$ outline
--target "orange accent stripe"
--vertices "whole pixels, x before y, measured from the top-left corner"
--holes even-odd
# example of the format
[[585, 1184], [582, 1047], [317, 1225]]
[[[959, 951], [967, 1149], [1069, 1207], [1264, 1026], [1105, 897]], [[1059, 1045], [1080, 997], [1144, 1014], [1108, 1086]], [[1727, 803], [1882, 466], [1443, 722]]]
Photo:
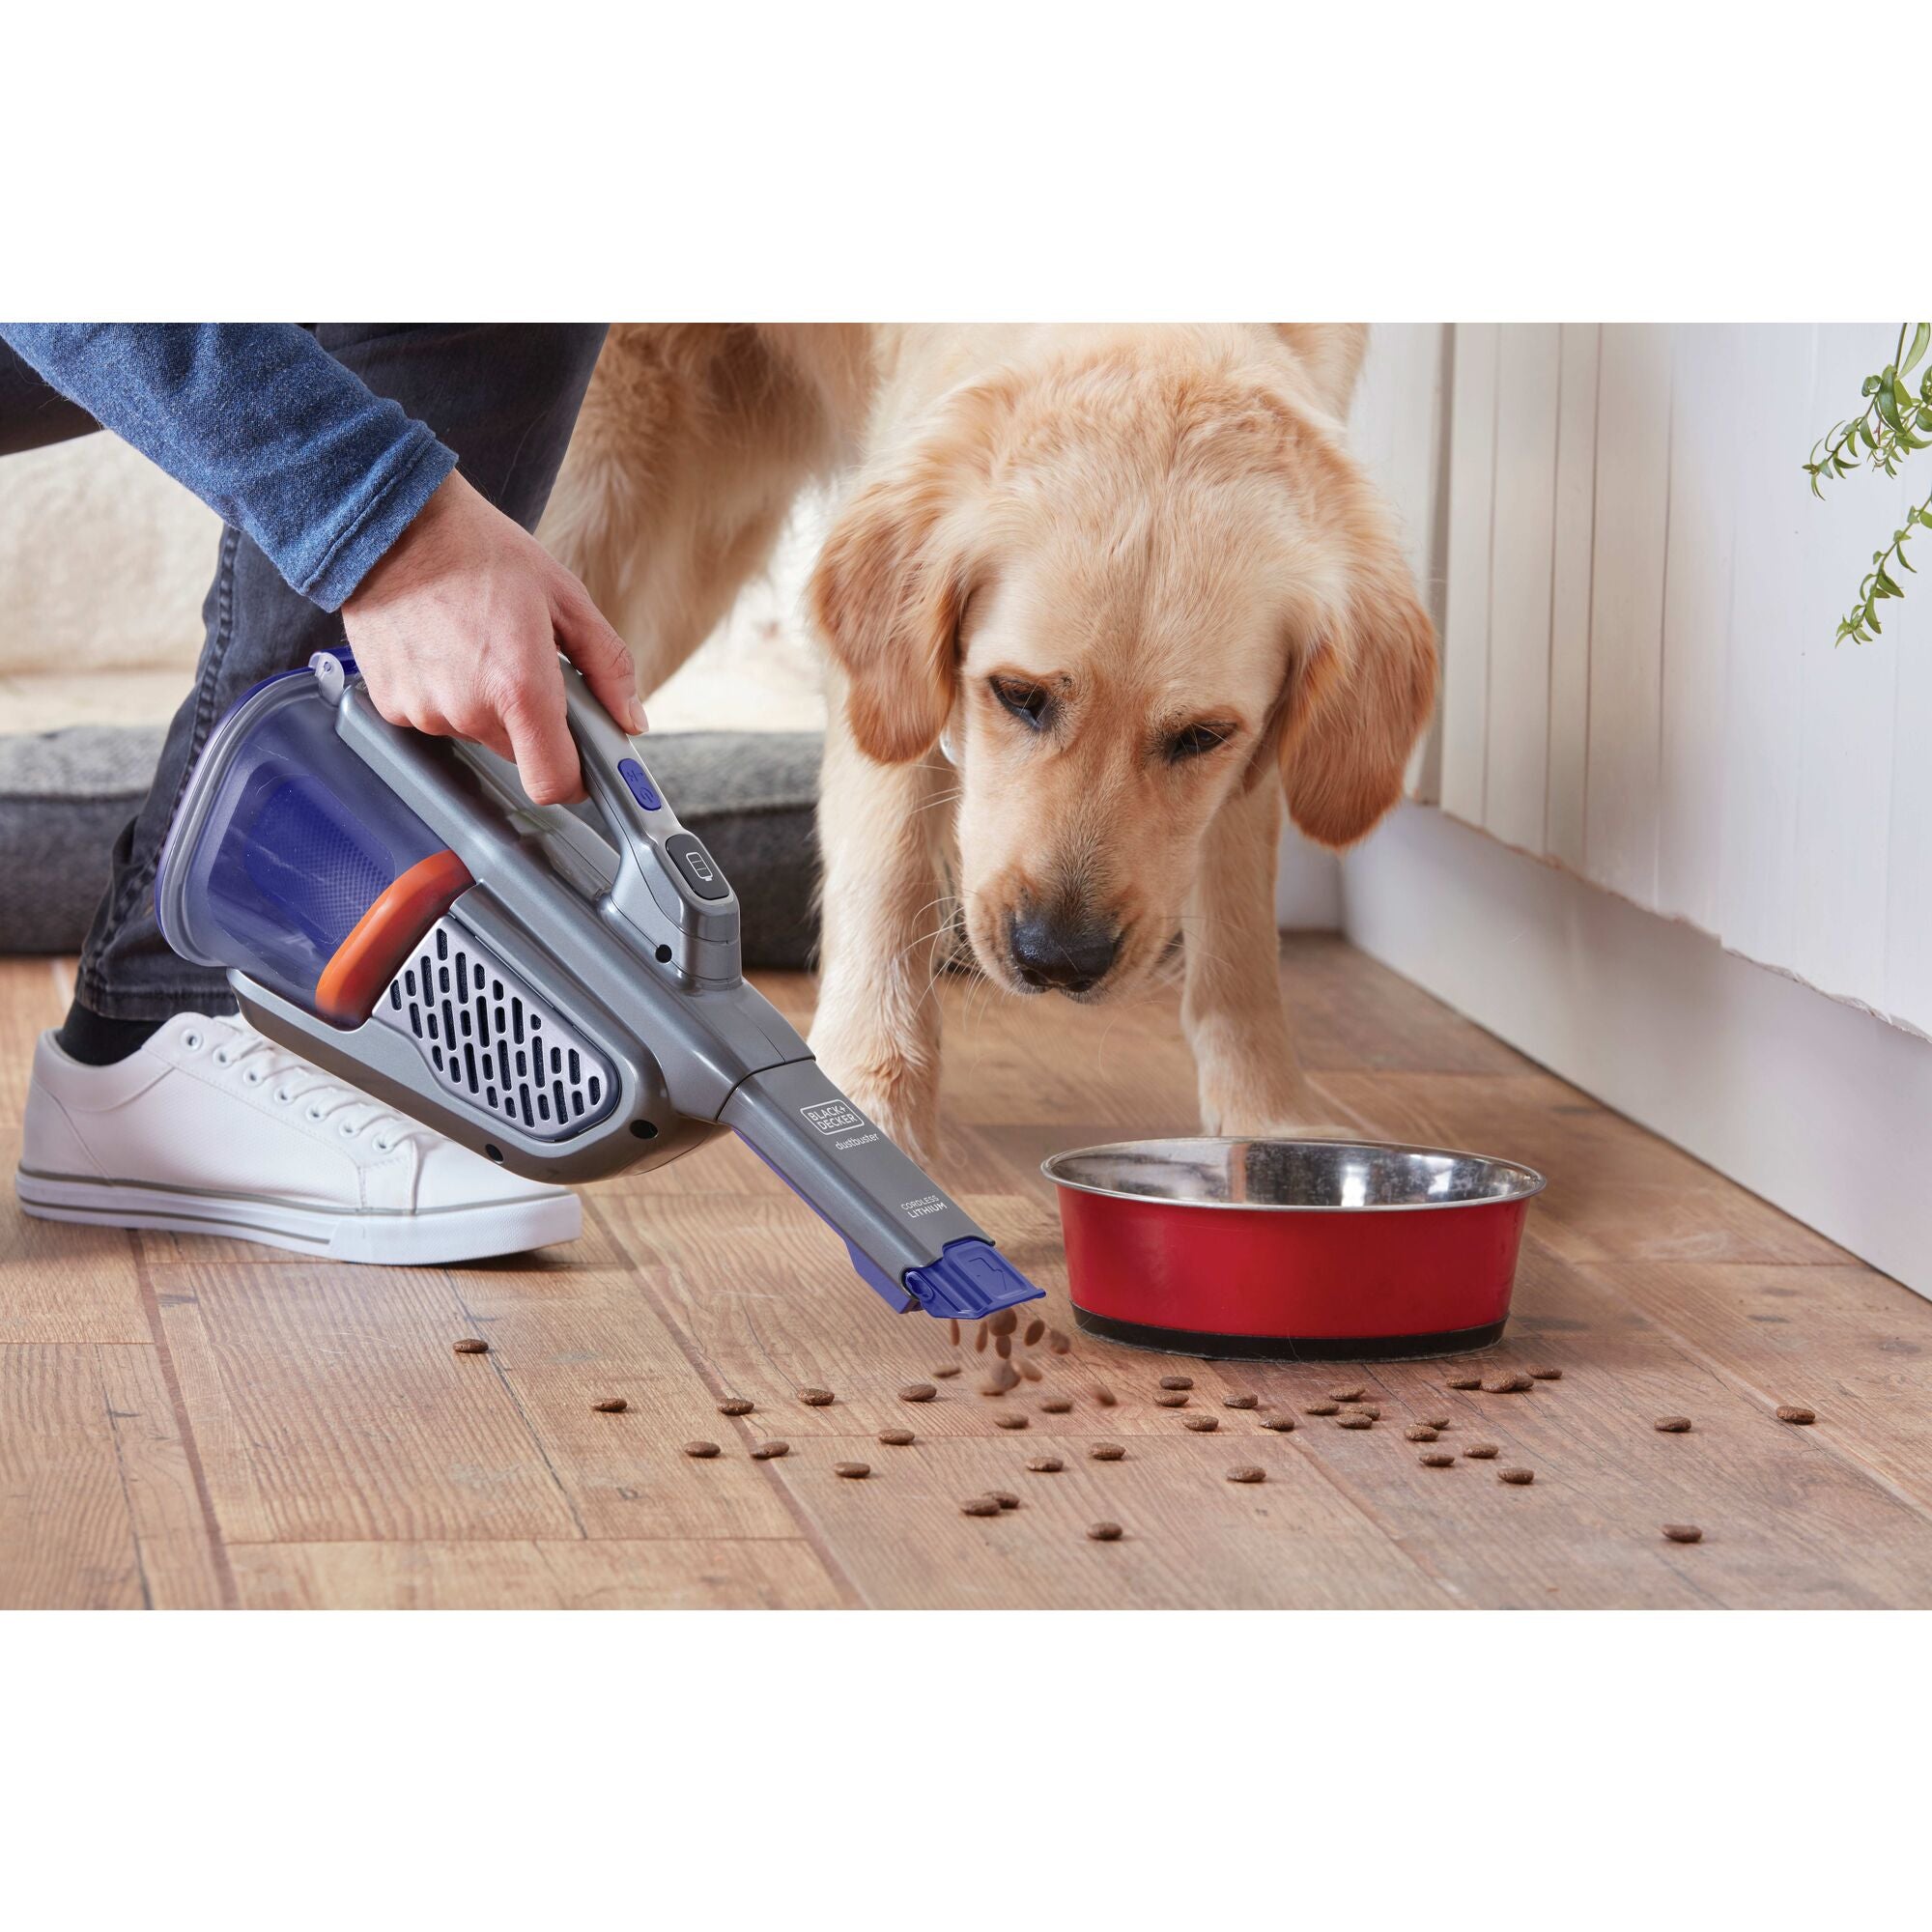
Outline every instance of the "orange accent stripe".
[[338, 1025], [358, 1025], [368, 1018], [380, 995], [428, 928], [474, 880], [453, 851], [444, 849], [425, 857], [401, 874], [374, 900], [333, 954], [316, 982], [315, 997], [319, 1013]]

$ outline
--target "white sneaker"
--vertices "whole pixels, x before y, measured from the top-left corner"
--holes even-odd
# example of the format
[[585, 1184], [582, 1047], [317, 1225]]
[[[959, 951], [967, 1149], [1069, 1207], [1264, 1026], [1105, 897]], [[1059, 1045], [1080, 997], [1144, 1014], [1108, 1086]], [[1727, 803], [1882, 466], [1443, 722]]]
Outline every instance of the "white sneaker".
[[521, 1179], [428, 1128], [412, 1123], [235, 1021], [186, 1013], [173, 1018], [128, 1058], [102, 1067], [71, 1060], [50, 1032], [40, 1037], [26, 1107], [16, 1190], [26, 1212], [48, 1219], [222, 1235], [345, 1262], [437, 1265], [573, 1239], [582, 1232], [581, 1203], [569, 1189]]

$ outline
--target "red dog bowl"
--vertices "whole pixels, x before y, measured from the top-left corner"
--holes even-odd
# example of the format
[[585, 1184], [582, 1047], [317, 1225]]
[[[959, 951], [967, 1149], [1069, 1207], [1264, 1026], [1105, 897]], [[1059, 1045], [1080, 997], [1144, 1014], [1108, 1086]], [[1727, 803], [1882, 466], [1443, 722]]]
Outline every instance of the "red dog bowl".
[[1372, 1143], [1197, 1138], [1122, 1143], [1056, 1154], [1041, 1169], [1057, 1184], [1075, 1316], [1082, 1329], [1122, 1343], [1165, 1351], [1231, 1358], [1370, 1359], [1454, 1353], [1489, 1346], [1503, 1334], [1527, 1204], [1546, 1185], [1542, 1175], [1516, 1163], [1458, 1151]]

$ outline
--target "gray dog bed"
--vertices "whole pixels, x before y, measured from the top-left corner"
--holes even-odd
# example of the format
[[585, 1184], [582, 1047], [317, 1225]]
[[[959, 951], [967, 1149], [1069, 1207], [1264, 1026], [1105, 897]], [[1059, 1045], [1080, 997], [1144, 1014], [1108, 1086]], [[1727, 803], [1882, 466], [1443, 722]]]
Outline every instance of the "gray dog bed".
[[[157, 760], [162, 735], [158, 727], [81, 726], [41, 734], [0, 734], [0, 953], [70, 953], [79, 949], [108, 881], [110, 848], [143, 797]], [[812, 826], [821, 738], [815, 733], [657, 733], [648, 738], [648, 763], [682, 820], [702, 838], [734, 885], [741, 900], [744, 956], [749, 966], [796, 969], [808, 965], [815, 943], [816, 850]]]

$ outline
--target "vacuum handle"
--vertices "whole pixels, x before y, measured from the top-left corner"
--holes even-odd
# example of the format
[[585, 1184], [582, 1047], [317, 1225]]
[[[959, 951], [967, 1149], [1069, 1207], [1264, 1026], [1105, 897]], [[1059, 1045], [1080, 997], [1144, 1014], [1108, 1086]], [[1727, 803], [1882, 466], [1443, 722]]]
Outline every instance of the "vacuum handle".
[[725, 876], [696, 836], [684, 828], [638, 753], [634, 741], [616, 724], [575, 668], [559, 660], [565, 690], [567, 722], [578, 750], [585, 788], [615, 842], [620, 868], [610, 897], [618, 911], [665, 954], [692, 979], [712, 986], [735, 983], [741, 976], [738, 901]]

